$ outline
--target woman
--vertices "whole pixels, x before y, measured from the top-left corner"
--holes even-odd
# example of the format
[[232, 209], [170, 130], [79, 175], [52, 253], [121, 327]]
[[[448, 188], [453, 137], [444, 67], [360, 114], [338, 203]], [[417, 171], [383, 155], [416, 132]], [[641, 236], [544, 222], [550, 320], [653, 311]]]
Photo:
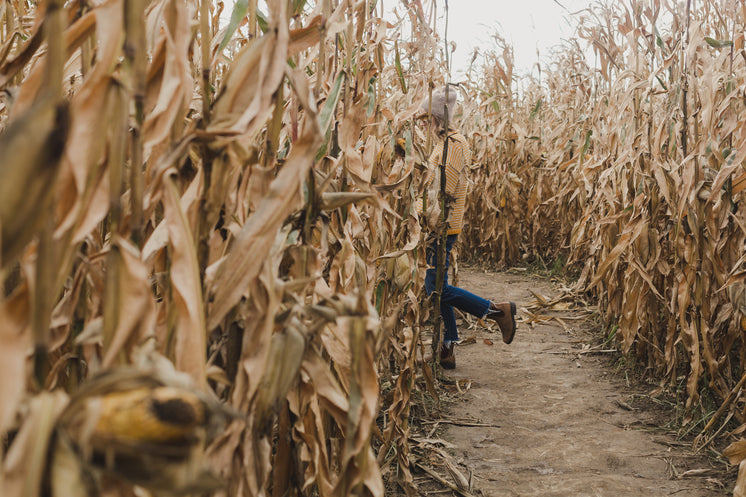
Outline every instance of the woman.
[[[463, 218], [467, 189], [466, 172], [471, 160], [471, 152], [466, 138], [450, 126], [446, 133], [446, 94], [445, 89], [439, 89], [433, 92], [429, 127], [436, 144], [429, 160], [433, 181], [440, 178], [440, 169], [446, 138], [448, 143], [445, 165], [446, 169], [447, 224], [446, 253], [444, 280], [440, 309], [445, 331], [440, 353], [440, 363], [444, 369], [455, 369], [454, 344], [459, 339], [454, 311], [454, 307], [478, 317], [494, 320], [500, 328], [504, 342], [508, 344], [512, 342], [516, 329], [515, 317], [516, 307], [514, 302], [494, 303], [462, 289], [448, 284], [447, 276], [451, 249], [463, 227]], [[429, 296], [435, 289], [438, 246], [438, 238], [434, 233], [428, 243], [427, 252], [428, 267], [424, 285]], [[456, 100], [456, 90], [450, 89], [448, 93], [448, 122], [450, 122]], [[422, 107], [427, 113], [427, 102]]]

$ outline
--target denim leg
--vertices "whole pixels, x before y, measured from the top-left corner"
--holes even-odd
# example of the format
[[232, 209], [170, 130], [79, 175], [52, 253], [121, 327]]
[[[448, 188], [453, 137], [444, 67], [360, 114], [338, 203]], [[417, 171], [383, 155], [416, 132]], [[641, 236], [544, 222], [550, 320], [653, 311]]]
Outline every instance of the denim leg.
[[441, 297], [441, 301], [479, 318], [483, 317], [489, 309], [490, 305], [490, 301], [460, 288], [449, 285], [444, 285], [443, 294]]
[[[485, 315], [490, 305], [489, 301], [460, 288], [448, 284], [448, 270], [450, 262], [450, 255], [451, 249], [458, 235], [448, 235], [446, 243], [446, 253], [445, 270], [443, 291], [441, 297], [441, 314], [444, 324], [444, 340], [458, 340], [458, 334], [453, 307], [457, 308], [480, 318]], [[437, 257], [437, 239], [428, 245], [427, 258], [428, 265], [434, 266], [426, 271], [425, 286], [428, 296], [435, 288]]]

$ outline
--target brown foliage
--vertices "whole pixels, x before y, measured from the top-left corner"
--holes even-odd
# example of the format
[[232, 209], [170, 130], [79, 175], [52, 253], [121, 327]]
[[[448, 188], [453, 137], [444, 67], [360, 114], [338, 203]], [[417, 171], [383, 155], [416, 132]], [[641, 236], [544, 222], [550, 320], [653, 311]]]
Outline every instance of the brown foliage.
[[[720, 419], [727, 412], [742, 424], [746, 419], [739, 383], [746, 365], [743, 343], [743, 253], [745, 240], [743, 198], [744, 160], [746, 152], [742, 90], [746, 69], [742, 28], [746, 19], [737, 2], [692, 2], [693, 9], [658, 0], [650, 2], [632, 1], [606, 6], [598, 4], [582, 13], [576, 38], [555, 53], [553, 64], [540, 73], [541, 81], [530, 79], [516, 99], [504, 78], [511, 64], [509, 49], [491, 57], [482, 79], [470, 82], [471, 108], [464, 108], [464, 117], [479, 116], [465, 122], [474, 144], [475, 158], [473, 180], [476, 186], [468, 214], [467, 241], [485, 257], [508, 265], [523, 260], [563, 258], [579, 277], [574, 288], [597, 298], [601, 315], [625, 353], [633, 355], [649, 377], [660, 380], [663, 387], [682, 390], [689, 422], [697, 410], [708, 411], [713, 406], [701, 404], [704, 391], [722, 405], [697, 441], [710, 440]], [[591, 65], [577, 42], [586, 40], [597, 58]]]
[[[163, 471], [177, 492], [209, 491], [221, 481], [226, 495], [383, 495], [382, 475], [394, 473], [409, 494], [415, 493], [407, 443], [422, 319], [422, 228], [413, 202], [424, 194], [424, 135], [412, 125], [430, 85], [443, 83], [436, 36], [426, 23], [435, 18], [433, 4], [410, 1], [407, 22], [386, 23], [370, 2], [270, 2], [265, 16], [252, 1], [230, 30], [217, 30], [222, 3], [110, 0], [95, 4], [6, 2], [0, 11], [0, 84], [10, 97], [0, 104], [0, 266], [4, 289], [0, 303], [0, 431], [4, 432], [2, 495], [79, 492], [133, 495], [132, 482], [162, 492], [163, 482], [136, 481], [118, 465], [117, 448], [96, 447], [99, 406], [130, 398], [137, 407], [181, 401], [226, 414], [222, 431], [196, 423], [183, 432], [190, 452]], [[580, 274], [574, 291], [593, 295], [620, 345], [666, 386], [683, 388], [689, 414], [701, 404], [704, 390], [724, 403], [703, 432], [709, 433], [726, 411], [746, 423], [740, 386], [746, 361], [743, 346], [745, 220], [741, 203], [746, 181], [743, 89], [746, 67], [742, 29], [746, 19], [736, 3], [698, 2], [692, 13], [667, 1], [629, 1], [609, 7], [595, 5], [583, 13], [577, 37], [555, 53], [551, 65], [516, 88], [511, 49], [498, 35], [481, 68], [458, 88], [464, 97], [456, 116], [473, 149], [472, 187], [463, 241], [483, 258], [505, 264], [560, 255]], [[586, 61], [583, 40], [594, 50], [596, 62]], [[399, 40], [410, 29], [412, 42]]]
[[[421, 229], [412, 201], [423, 191], [420, 150], [412, 147], [412, 117], [426, 94], [423, 89], [439, 68], [428, 54], [436, 46], [427, 26], [413, 25], [426, 40], [402, 54], [416, 76], [407, 75], [408, 95], [390, 84], [400, 76], [388, 66], [388, 40], [403, 28], [384, 23], [366, 3], [311, 2], [269, 2], [269, 12], [259, 17], [254, 9], [234, 33], [216, 30], [219, 12], [196, 2], [113, 0], [88, 6], [47, 4], [33, 11], [24, 2], [4, 5], [0, 70], [3, 86], [13, 98], [0, 107], [0, 148], [7, 159], [0, 167], [3, 285], [0, 332], [3, 337], [0, 430], [9, 436], [3, 447], [2, 495], [38, 494], [133, 495], [132, 483], [156, 493], [223, 492], [234, 496], [260, 494], [383, 495], [382, 469], [391, 472], [392, 461], [374, 453], [373, 432], [387, 448], [395, 445], [402, 484], [412, 490], [407, 447], [409, 405], [419, 333], [421, 276], [417, 270]], [[221, 431], [206, 430], [206, 419], [225, 408], [229, 414]], [[398, 386], [384, 405], [379, 395], [380, 381], [396, 377]], [[404, 136], [409, 144], [404, 155], [394, 154], [391, 141]], [[376, 424], [382, 409], [390, 411], [382, 434]], [[29, 10], [36, 22], [20, 22]], [[185, 421], [184, 412], [204, 413]]]

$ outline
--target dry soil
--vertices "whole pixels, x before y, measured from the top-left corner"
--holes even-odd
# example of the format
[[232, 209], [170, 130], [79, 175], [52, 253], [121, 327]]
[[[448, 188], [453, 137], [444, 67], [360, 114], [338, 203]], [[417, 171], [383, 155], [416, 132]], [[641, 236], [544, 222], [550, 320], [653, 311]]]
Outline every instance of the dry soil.
[[[446, 419], [493, 426], [463, 426], [442, 422], [438, 435], [452, 444], [448, 449], [463, 473], [472, 475], [473, 494], [490, 496], [597, 497], [651, 496], [708, 497], [731, 495], [722, 466], [692, 452], [689, 445], [664, 428], [666, 414], [645, 409], [645, 387], [630, 387], [623, 373], [615, 372], [606, 354], [585, 353], [594, 337], [579, 321], [566, 320], [567, 329], [555, 321], [531, 326], [524, 322], [519, 324], [514, 342], [510, 346], [503, 343], [498, 332], [487, 330], [475, 322], [461, 321], [460, 336], [466, 342], [456, 347], [457, 368], [444, 373], [446, 384], [458, 382], [464, 393], [455, 392], [440, 414]], [[558, 294], [560, 288], [546, 279], [533, 278], [516, 272], [499, 273], [462, 267], [459, 277], [459, 286], [490, 299], [516, 301], [519, 309], [535, 299], [530, 290], [552, 297]], [[434, 490], [437, 484], [423, 494], [448, 496], [450, 491]], [[634, 391], [642, 392], [643, 398], [633, 395]]]

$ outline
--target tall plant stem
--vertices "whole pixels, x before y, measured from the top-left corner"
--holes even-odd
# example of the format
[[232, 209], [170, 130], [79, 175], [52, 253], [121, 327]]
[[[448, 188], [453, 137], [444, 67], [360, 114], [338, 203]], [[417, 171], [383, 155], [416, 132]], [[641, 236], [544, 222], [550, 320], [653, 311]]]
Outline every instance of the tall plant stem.
[[[654, 80], [651, 76], [650, 81], [649, 90], [649, 114], [647, 130], [648, 152], [648, 159], [652, 159], [652, 135], [653, 127], [654, 105], [653, 103], [654, 99]], [[650, 4], [651, 12], [651, 28], [652, 38], [650, 44], [650, 51], [651, 55], [650, 60], [650, 75], [655, 71], [655, 63], [656, 31], [655, 19], [657, 14], [655, 10], [655, 1], [651, 0]]]
[[257, 0], [249, 0], [249, 37], [253, 39], [257, 37]]
[[210, 96], [211, 92], [210, 73], [210, 43], [212, 39], [210, 25], [209, 0], [201, 0], [200, 5], [200, 26], [201, 48], [201, 69], [202, 81], [203, 125], [206, 126], [210, 118]]
[[326, 23], [331, 15], [331, 0], [322, 0], [322, 21], [319, 28], [320, 34], [320, 40], [318, 60], [318, 64], [316, 73], [315, 96], [318, 98], [321, 93], [322, 85], [326, 69], [326, 45], [327, 27]]
[[145, 6], [143, 0], [125, 0], [125, 29], [126, 35], [124, 47], [126, 62], [129, 68], [130, 80], [129, 85], [134, 107], [134, 119], [130, 132], [130, 195], [131, 213], [130, 222], [131, 240], [136, 246], [140, 246], [142, 242], [143, 206], [143, 143], [142, 132], [144, 121], [144, 108], [147, 53], [143, 14]]
[[[212, 184], [213, 153], [207, 144], [203, 144], [201, 148], [203, 171], [203, 187], [199, 202], [199, 216], [197, 234], [197, 254], [201, 281], [204, 282], [204, 273], [208, 264], [209, 254], [209, 242], [211, 226], [210, 213], [210, 192]], [[211, 91], [210, 74], [210, 43], [211, 37], [209, 15], [209, 0], [201, 0], [200, 5], [201, 68], [202, 82], [202, 94], [203, 112], [201, 126], [205, 130], [210, 122], [210, 95]]]
[[[446, 246], [448, 229], [446, 211], [446, 170], [448, 151], [449, 110], [448, 106], [450, 87], [450, 73], [448, 77], [445, 88], [444, 117], [443, 129], [445, 133], [440, 166], [440, 192], [439, 199], [441, 210], [441, 217], [438, 235], [439, 239], [437, 256], [436, 275], [436, 286], [433, 297], [433, 301], [435, 316], [435, 321], [433, 335], [433, 356], [435, 364], [439, 364], [439, 354], [441, 343], [440, 329], [442, 320], [440, 315], [442, 293], [446, 274], [446, 259], [447, 255]], [[446, 67], [450, 67], [448, 47], [448, 1], [445, 0], [445, 25], [444, 40]]]
[[122, 211], [121, 200], [123, 187], [122, 174], [123, 165], [126, 153], [126, 143], [128, 120], [128, 97], [126, 91], [122, 88], [111, 96], [111, 102], [109, 106], [113, 118], [110, 132], [111, 136], [111, 150], [108, 165], [110, 180], [109, 204], [110, 220], [110, 250], [107, 256], [106, 265], [107, 269], [104, 292], [103, 327], [103, 347], [105, 356], [113, 341], [115, 331], [123, 310], [119, 304], [121, 256], [119, 238], [122, 222]]
[[683, 46], [682, 90], [682, 122], [681, 137], [682, 159], [688, 155], [688, 129], [688, 108], [687, 104], [688, 82], [688, 70], [687, 53], [689, 42], [690, 17], [691, 7], [691, 0], [687, 0], [686, 17], [686, 27], [685, 40]]
[[[32, 323], [34, 346], [34, 377], [38, 387], [44, 387], [48, 366], [49, 328], [53, 307], [55, 270], [53, 247], [54, 215], [49, 215], [40, 232], [38, 237]], [[62, 0], [50, 0], [48, 3], [47, 18], [45, 23], [48, 48], [45, 67], [47, 91], [55, 103], [62, 100], [62, 83], [65, 55], [63, 36], [65, 20], [65, 14]], [[22, 30], [22, 20], [19, 20], [20, 28]]]

